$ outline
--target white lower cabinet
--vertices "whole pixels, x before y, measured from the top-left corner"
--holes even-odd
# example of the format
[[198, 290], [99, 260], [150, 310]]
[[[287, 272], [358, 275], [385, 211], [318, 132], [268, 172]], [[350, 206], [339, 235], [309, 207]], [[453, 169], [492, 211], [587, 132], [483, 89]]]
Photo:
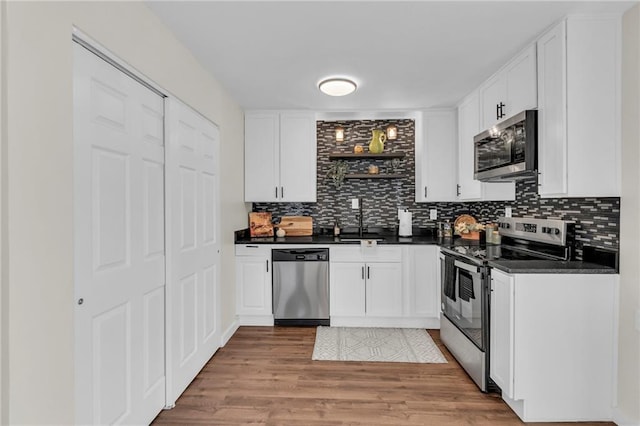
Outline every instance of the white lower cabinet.
[[371, 316], [398, 317], [402, 315], [402, 270], [400, 262], [391, 263], [382, 262], [378, 263], [369, 263], [364, 265], [366, 271], [365, 306], [366, 315]]
[[366, 311], [365, 304], [366, 291], [365, 286], [364, 265], [359, 263], [337, 262], [331, 262], [330, 269], [330, 316], [353, 316], [360, 317], [365, 316]]
[[407, 326], [423, 328], [440, 329], [440, 302], [441, 296], [438, 272], [438, 259], [439, 247], [435, 245], [413, 245], [403, 247], [403, 278], [405, 282], [405, 301], [403, 318]]
[[330, 307], [331, 325], [336, 326], [383, 326], [387, 319], [393, 321], [402, 317], [403, 310], [402, 252], [400, 247], [394, 246], [379, 246], [371, 248], [362, 248], [358, 246], [335, 246], [330, 249]]
[[236, 245], [236, 312], [240, 325], [273, 325], [272, 296], [271, 245]]
[[[437, 245], [406, 245], [402, 246], [382, 245], [366, 249], [355, 245], [330, 245], [330, 307], [331, 325], [338, 326], [440, 328], [440, 287], [437, 272], [437, 257], [439, 249]], [[240, 325], [273, 325], [271, 244], [239, 244], [235, 246], [236, 252], [236, 314]]]
[[491, 275], [490, 356], [490, 376], [502, 390], [502, 397], [524, 422], [586, 421], [606, 421], [612, 419], [614, 399], [614, 367], [617, 357], [615, 339], [615, 311], [618, 289], [618, 275], [580, 274], [507, 274], [492, 268]]

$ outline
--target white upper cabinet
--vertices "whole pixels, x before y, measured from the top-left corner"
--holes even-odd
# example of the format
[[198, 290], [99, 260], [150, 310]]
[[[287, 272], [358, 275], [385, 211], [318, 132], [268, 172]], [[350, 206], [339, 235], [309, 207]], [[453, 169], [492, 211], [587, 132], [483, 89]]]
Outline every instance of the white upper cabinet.
[[515, 182], [484, 183], [474, 179], [475, 156], [474, 151], [474, 136], [481, 132], [480, 127], [480, 103], [478, 91], [476, 90], [466, 97], [458, 106], [458, 150], [457, 199], [461, 201], [510, 200], [515, 200]]
[[599, 197], [620, 196], [620, 34], [620, 17], [596, 16], [568, 17], [538, 39], [539, 129], [538, 142], [539, 194], [543, 197]]
[[457, 191], [459, 200], [469, 200], [480, 199], [482, 195], [482, 182], [474, 179], [475, 156], [474, 153], [474, 136], [480, 132], [479, 127], [479, 121], [480, 109], [478, 91], [476, 90], [466, 97], [458, 107], [458, 182]]
[[455, 109], [446, 109], [444, 110], [427, 110], [422, 112], [422, 120], [416, 119], [416, 136], [415, 147], [416, 175], [415, 196], [416, 202], [431, 202], [456, 201], [457, 159], [457, 126]]
[[498, 122], [527, 109], [535, 109], [537, 105], [536, 55], [536, 45], [532, 44], [502, 68], [479, 88], [481, 107], [481, 125], [478, 133], [488, 129]]
[[280, 112], [262, 111], [245, 113], [245, 202], [316, 202], [316, 122], [314, 113], [304, 112]]

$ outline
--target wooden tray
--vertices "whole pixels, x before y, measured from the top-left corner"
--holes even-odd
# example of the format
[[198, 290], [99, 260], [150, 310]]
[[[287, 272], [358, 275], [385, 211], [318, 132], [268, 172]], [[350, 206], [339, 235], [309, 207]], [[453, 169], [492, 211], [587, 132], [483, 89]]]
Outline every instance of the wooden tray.
[[463, 214], [458, 217], [454, 222], [453, 229], [455, 234], [459, 235], [463, 238], [468, 239], [479, 239], [479, 233], [476, 231], [472, 231], [468, 233], [461, 233], [457, 231], [458, 225], [463, 224], [469, 225], [476, 224], [477, 220], [472, 216], [467, 214]]

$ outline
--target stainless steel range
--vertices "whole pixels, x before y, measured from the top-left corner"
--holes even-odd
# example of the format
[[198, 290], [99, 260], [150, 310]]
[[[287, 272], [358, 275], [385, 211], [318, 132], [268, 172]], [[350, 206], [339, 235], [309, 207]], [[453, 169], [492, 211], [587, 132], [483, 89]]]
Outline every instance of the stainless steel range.
[[492, 261], [570, 260], [574, 258], [574, 222], [546, 219], [518, 218], [499, 218], [498, 223], [502, 241], [501, 245], [470, 243], [466, 245], [459, 240], [453, 245], [441, 247], [440, 266], [442, 289], [442, 311], [440, 336], [445, 345], [483, 392], [499, 390], [489, 376], [489, 352], [490, 278]]

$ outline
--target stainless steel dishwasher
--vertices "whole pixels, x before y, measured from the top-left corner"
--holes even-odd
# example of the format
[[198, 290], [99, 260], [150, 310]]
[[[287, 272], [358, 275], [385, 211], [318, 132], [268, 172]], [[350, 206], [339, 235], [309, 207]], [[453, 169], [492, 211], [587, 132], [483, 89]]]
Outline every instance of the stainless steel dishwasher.
[[279, 325], [329, 325], [329, 249], [273, 249], [272, 253], [273, 275], [273, 302], [274, 324]]

